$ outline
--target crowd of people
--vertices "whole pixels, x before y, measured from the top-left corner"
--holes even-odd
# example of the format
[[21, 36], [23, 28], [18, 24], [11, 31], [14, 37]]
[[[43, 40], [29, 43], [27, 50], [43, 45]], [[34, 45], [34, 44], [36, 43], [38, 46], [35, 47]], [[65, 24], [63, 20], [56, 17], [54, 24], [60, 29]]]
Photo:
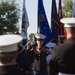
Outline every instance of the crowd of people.
[[[36, 34], [35, 36], [36, 40], [35, 38], [35, 44], [32, 45], [31, 42], [27, 41], [27, 37], [22, 38], [20, 35], [1, 35], [0, 38], [0, 75], [75, 75], [75, 58], [74, 60], [75, 54], [75, 18], [65, 18], [61, 19], [61, 22], [64, 23], [64, 32], [65, 36], [59, 36], [60, 40], [60, 44], [58, 41], [54, 39], [55, 40], [49, 41], [45, 46], [44, 44], [44, 40], [46, 37], [45, 35], [41, 34]], [[66, 38], [66, 42], [64, 44], [64, 38]]]

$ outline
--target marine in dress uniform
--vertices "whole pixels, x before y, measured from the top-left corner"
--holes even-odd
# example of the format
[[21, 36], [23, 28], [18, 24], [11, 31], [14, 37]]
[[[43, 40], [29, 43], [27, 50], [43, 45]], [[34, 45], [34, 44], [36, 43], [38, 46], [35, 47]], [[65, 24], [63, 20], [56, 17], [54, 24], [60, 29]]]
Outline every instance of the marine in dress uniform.
[[32, 53], [28, 52], [30, 51], [26, 49], [27, 45], [27, 36], [23, 36], [22, 42], [18, 45], [18, 53], [19, 53], [16, 61], [17, 63], [17, 67], [26, 71], [27, 73], [27, 75], [32, 75], [31, 66], [33, 60], [32, 59], [32, 55], [33, 57]]
[[27, 37], [23, 37], [22, 41], [18, 46], [18, 53], [19, 53], [16, 61], [18, 65], [17, 65], [20, 69], [24, 69], [25, 71], [26, 67], [26, 66], [25, 62], [27, 61], [25, 61], [27, 53], [26, 47]]
[[26, 73], [21, 70], [17, 68], [16, 69], [15, 62], [18, 54], [18, 50], [16, 49], [18, 49], [17, 45], [22, 39], [22, 37], [18, 35], [11, 34], [9, 35], [0, 35], [0, 75], [26, 75], [24, 74]]
[[32, 65], [33, 75], [47, 75], [47, 64], [46, 57], [49, 53], [48, 48], [43, 45], [44, 43], [44, 39], [46, 38], [45, 35], [41, 34], [36, 34], [35, 36], [37, 45], [35, 47], [34, 45], [34, 49], [32, 46], [31, 52], [32, 51], [34, 56], [34, 60]]
[[75, 75], [75, 18], [64, 18], [60, 20], [63, 24], [64, 22], [64, 26], [65, 30], [64, 30], [67, 41], [67, 42], [61, 45], [59, 45], [53, 48], [53, 50], [50, 62], [50, 75], [57, 75], [55, 74], [64, 75]]

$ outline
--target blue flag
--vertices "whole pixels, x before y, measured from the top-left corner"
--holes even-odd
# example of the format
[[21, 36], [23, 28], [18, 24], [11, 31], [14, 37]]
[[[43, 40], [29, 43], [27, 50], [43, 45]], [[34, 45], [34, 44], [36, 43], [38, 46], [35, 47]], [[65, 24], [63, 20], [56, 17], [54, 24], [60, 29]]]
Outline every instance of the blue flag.
[[42, 0], [38, 0], [38, 28], [37, 26], [38, 30], [37, 28], [37, 33], [44, 34], [46, 37], [45, 41], [44, 39], [45, 44], [49, 42], [52, 38], [52, 34], [48, 23], [46, 15], [43, 4]]
[[29, 25], [29, 22], [27, 12], [25, 6], [25, 0], [23, 0], [23, 5], [22, 18], [22, 25], [21, 34], [25, 40], [26, 36], [27, 38], [27, 29]]
[[59, 19], [57, 13], [56, 1], [54, 0], [52, 0], [52, 8], [51, 19], [51, 23], [52, 35], [53, 38], [56, 39], [58, 38], [58, 33], [59, 23]]

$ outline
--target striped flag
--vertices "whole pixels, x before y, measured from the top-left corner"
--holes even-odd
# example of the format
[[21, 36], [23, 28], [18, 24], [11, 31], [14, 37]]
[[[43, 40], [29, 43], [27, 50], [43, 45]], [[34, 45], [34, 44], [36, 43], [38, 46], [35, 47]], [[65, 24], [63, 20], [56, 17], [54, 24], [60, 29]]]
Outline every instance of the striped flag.
[[[58, 14], [59, 20], [63, 17], [62, 14], [62, 7], [61, 0], [59, 0], [59, 1]], [[59, 21], [59, 26], [58, 35], [64, 35], [64, 25], [60, 22]]]
[[27, 37], [27, 29], [29, 25], [29, 22], [27, 12], [25, 6], [25, 0], [23, 0], [23, 4], [22, 17], [22, 28], [21, 33], [22, 37], [25, 37], [23, 38]]
[[73, 6], [72, 17], [75, 17], [75, 0], [73, 0]]

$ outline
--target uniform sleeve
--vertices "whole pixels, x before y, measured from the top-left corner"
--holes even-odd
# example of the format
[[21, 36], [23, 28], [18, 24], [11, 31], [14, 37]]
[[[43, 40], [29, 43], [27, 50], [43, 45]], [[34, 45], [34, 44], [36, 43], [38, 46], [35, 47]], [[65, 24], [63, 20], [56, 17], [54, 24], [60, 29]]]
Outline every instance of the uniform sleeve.
[[56, 58], [56, 52], [55, 47], [52, 52], [52, 53], [49, 65], [50, 67], [50, 75], [54, 75], [58, 74], [58, 64]]

